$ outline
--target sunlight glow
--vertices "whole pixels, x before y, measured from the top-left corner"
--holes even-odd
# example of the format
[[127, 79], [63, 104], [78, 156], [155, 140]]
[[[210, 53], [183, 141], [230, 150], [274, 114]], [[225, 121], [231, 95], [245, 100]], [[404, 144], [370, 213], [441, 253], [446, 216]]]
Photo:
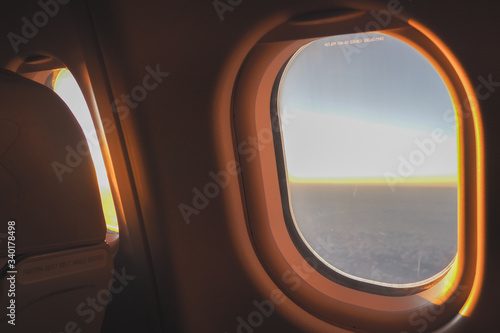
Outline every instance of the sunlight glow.
[[474, 87], [470, 81], [469, 76], [458, 60], [443, 41], [438, 38], [435, 34], [419, 22], [412, 19], [410, 19], [408, 23], [423, 33], [436, 44], [451, 62], [461, 81], [465, 89], [473, 118], [476, 146], [476, 164], [477, 170], [476, 179], [477, 193], [476, 191], [477, 213], [477, 239], [471, 243], [477, 244], [475, 275], [471, 292], [460, 312], [462, 316], [469, 317], [474, 310], [482, 291], [484, 277], [485, 257], [485, 243], [486, 236], [484, 198], [485, 188], [484, 179], [484, 143], [483, 139], [484, 135], [482, 121], [479, 110], [479, 104], [475, 92]]
[[[355, 38], [355, 34], [341, 35], [319, 39], [304, 46], [291, 58], [282, 74], [277, 96], [277, 110], [281, 131], [281, 139], [291, 219], [302, 241], [315, 256], [331, 269], [349, 278], [375, 285], [404, 287], [420, 285], [424, 287], [446, 273], [453, 267], [457, 253], [457, 237], [458, 195], [462, 173], [460, 166], [461, 122], [457, 120], [457, 106], [442, 74], [419, 50], [399, 39], [388, 35], [372, 33], [380, 42], [365, 45], [358, 53], [345, 53], [342, 47], [349, 38]], [[453, 288], [446, 284], [443, 289], [449, 290]], [[435, 295], [428, 295], [437, 302]]]
[[310, 43], [297, 52], [289, 63], [283, 75], [278, 94], [278, 104], [288, 176], [293, 179], [352, 179], [358, 182], [362, 179], [368, 179], [370, 184], [374, 178], [384, 180], [393, 175], [403, 178], [401, 183], [413, 183], [417, 180], [434, 183], [444, 178], [446, 184], [452, 179], [457, 179], [458, 169], [458, 155], [456, 109], [445, 81], [439, 72], [425, 56], [406, 43], [388, 35], [372, 34], [376, 37], [381, 36], [382, 42], [367, 45], [359, 54], [346, 55], [342, 48], [330, 46], [349, 37], [343, 36], [333, 36]]
[[351, 179], [357, 182], [366, 178], [370, 184], [374, 178], [386, 182], [385, 174], [389, 172], [394, 175], [398, 175], [398, 170], [407, 170], [412, 174], [401, 177], [401, 183], [413, 183], [417, 180], [436, 182], [443, 178], [446, 183], [453, 179], [456, 185], [457, 177], [457, 144], [455, 134], [448, 134], [444, 124], [429, 131], [416, 130], [412, 128], [378, 123], [355, 118], [326, 113], [294, 109], [286, 113], [293, 116], [293, 120], [283, 127], [284, 143], [289, 177], [293, 179]]
[[118, 221], [105, 165], [99, 144], [98, 137], [92, 119], [91, 115], [84, 97], [78, 84], [69, 70], [65, 69], [55, 70], [52, 83], [54, 91], [60, 96], [70, 109], [82, 128], [86, 137], [91, 155], [96, 171], [99, 187], [103, 211], [108, 231], [118, 232]]

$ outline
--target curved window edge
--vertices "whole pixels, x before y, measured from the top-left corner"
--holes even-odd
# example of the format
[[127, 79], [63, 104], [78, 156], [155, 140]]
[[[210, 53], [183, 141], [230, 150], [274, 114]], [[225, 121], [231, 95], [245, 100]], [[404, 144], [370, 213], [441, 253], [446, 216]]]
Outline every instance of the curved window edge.
[[[479, 252], [476, 236], [481, 231], [484, 215], [481, 211], [484, 198], [476, 193], [481, 184], [481, 165], [482, 134], [480, 126], [476, 121], [480, 116], [470, 80], [456, 60], [451, 60], [447, 52], [418, 27], [400, 21], [380, 31], [403, 39], [412, 46], [416, 45], [435, 61], [439, 61], [441, 70], [445, 71], [454, 87], [454, 98], [460, 107], [460, 117], [458, 126], [462, 129], [461, 143], [462, 151], [459, 158], [463, 161], [459, 177], [460, 187], [467, 190], [459, 192], [459, 226], [458, 249], [455, 261], [439, 281], [426, 289], [408, 296], [394, 297], [388, 302], [386, 296], [345, 287], [324, 277], [297, 250], [291, 240], [287, 229], [281, 227], [284, 223], [282, 208], [276, 204], [281, 201], [276, 164], [276, 153], [267, 149], [259, 150], [257, 158], [247, 161], [240, 151], [241, 173], [245, 199], [247, 203], [249, 232], [256, 252], [266, 272], [285, 294], [296, 303], [319, 319], [341, 326], [357, 318], [366, 318], [367, 328], [376, 323], [385, 326], [380, 320], [385, 317], [389, 323], [407, 322], [409, 317], [419, 311], [431, 311], [437, 304], [446, 308], [440, 319], [429, 324], [435, 329], [444, 325], [457, 315], [471, 293], [471, 286], [476, 284], [476, 275], [481, 274], [477, 256]], [[284, 65], [299, 48], [313, 40], [332, 35], [332, 25], [315, 27], [306, 32], [298, 32], [296, 26], [286, 23], [268, 34], [250, 52], [241, 68], [233, 96], [233, 112], [237, 146], [243, 142], [242, 138], [256, 136], [260, 131], [273, 129], [269, 116], [272, 86]], [[372, 19], [367, 12], [363, 19], [358, 18], [347, 25], [344, 21], [339, 24], [338, 34], [351, 33], [346, 26], [360, 25]], [[298, 278], [297, 290], [288, 291], [284, 278], [291, 267], [294, 278]], [[366, 312], [358, 309], [358, 316], [350, 319], [350, 313], [342, 310], [350, 305], [370, 309]], [[305, 262], [308, 269], [300, 270], [300, 265]], [[380, 318], [373, 318], [373, 309]], [[394, 326], [388, 325], [388, 331], [394, 330]], [[464, 148], [464, 140], [470, 143]]]

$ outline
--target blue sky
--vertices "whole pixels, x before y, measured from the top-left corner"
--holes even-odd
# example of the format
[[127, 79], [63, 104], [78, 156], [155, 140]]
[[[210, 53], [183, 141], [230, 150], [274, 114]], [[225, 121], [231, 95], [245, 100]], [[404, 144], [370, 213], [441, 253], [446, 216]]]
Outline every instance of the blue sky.
[[444, 142], [436, 143], [436, 148], [415, 171], [413, 177], [442, 177], [455, 176], [457, 171], [456, 142], [456, 130], [453, 122], [446, 121], [447, 111], [454, 108], [451, 97], [440, 75], [427, 59], [415, 49], [399, 39], [386, 35], [371, 33], [360, 36], [377, 38], [373, 42], [343, 46], [338, 43], [360, 38], [356, 33], [320, 39], [305, 46], [293, 57], [283, 75], [278, 94], [278, 109], [282, 118], [287, 120], [283, 125], [283, 134], [288, 171], [290, 176], [300, 178], [380, 178], [384, 172], [397, 169], [399, 156], [406, 156], [416, 149], [415, 142], [432, 138], [432, 131], [439, 129], [448, 137]]

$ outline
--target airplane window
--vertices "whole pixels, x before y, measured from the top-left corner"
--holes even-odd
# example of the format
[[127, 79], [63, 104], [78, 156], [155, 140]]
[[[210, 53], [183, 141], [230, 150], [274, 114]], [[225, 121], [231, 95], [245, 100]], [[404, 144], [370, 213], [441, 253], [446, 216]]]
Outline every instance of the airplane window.
[[85, 99], [75, 79], [69, 70], [65, 69], [54, 70], [48, 78], [46, 84], [56, 92], [67, 105], [75, 117], [82, 128], [86, 137], [91, 157], [95, 166], [104, 215], [107, 226], [108, 232], [118, 232], [118, 221], [108, 178], [102, 154], [92, 118]]
[[276, 154], [284, 167], [286, 193], [283, 200], [290, 212], [289, 230], [296, 230], [295, 245], [303, 247], [330, 269], [347, 278], [385, 286], [406, 286], [424, 283], [445, 273], [454, 261], [457, 251], [457, 190], [459, 165], [458, 160], [457, 125], [453, 101], [447, 86], [437, 70], [423, 54], [402, 40], [382, 33], [340, 35], [319, 39], [304, 46], [290, 59], [279, 79], [275, 114], [279, 117], [279, 133], [276, 137], [282, 150]]

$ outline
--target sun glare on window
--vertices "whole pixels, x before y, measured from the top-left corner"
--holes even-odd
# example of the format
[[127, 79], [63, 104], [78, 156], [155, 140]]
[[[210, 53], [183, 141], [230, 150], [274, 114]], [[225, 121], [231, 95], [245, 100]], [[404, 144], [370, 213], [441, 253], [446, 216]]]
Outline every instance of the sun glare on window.
[[451, 266], [457, 253], [457, 188], [458, 162], [457, 125], [454, 106], [449, 90], [440, 74], [424, 55], [402, 40], [381, 33], [369, 33], [362, 36], [351, 34], [319, 39], [301, 48], [289, 61], [281, 77], [277, 95], [277, 111], [281, 128], [282, 153], [287, 179], [288, 203], [294, 221], [289, 221], [298, 232], [302, 243], [321, 261], [331, 269], [350, 278], [381, 285], [410, 285], [434, 278]]
[[118, 225], [116, 212], [104, 162], [92, 118], [85, 99], [75, 79], [69, 70], [66, 69], [54, 70], [51, 84], [53, 89], [67, 105], [79, 123], [83, 130], [89, 147], [90, 152], [96, 171], [100, 193], [104, 215], [108, 231], [118, 232]]

